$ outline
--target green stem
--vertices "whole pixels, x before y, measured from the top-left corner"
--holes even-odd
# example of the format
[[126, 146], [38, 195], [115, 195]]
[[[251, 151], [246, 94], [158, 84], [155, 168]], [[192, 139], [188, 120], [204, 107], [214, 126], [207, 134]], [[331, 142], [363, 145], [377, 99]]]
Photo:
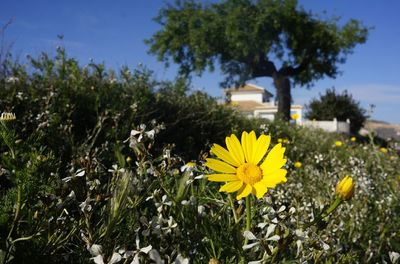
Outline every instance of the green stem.
[[20, 216], [21, 202], [22, 190], [22, 186], [20, 185], [18, 185], [17, 190], [17, 201], [15, 214], [11, 228], [7, 237], [8, 240], [11, 236], [16, 224], [17, 224], [18, 221]]
[[[250, 231], [251, 227], [251, 197], [252, 196], [248, 195], [245, 200], [246, 212], [246, 231]], [[247, 237], [245, 240], [245, 245], [247, 245], [248, 241]]]
[[7, 247], [6, 254], [4, 258], [3, 263], [7, 263], [9, 255], [14, 245], [14, 241], [11, 240], [11, 237], [14, 230], [19, 220], [20, 216], [22, 191], [22, 186], [19, 184], [17, 188], [17, 201], [15, 214], [12, 225], [9, 232], [6, 240], [10, 243]]
[[343, 200], [339, 198], [336, 198], [336, 199], [331, 205], [325, 212], [322, 216], [322, 218], [326, 217], [327, 216], [333, 212], [342, 202]]
[[334, 202], [330, 205], [328, 209], [327, 209], [321, 213], [311, 222], [304, 226], [304, 230], [305, 229], [319, 222], [326, 217], [332, 213], [343, 201], [341, 198], [336, 198]]
[[236, 209], [233, 202], [232, 195], [230, 194], [229, 193], [228, 197], [231, 209], [232, 209], [234, 219], [235, 223], [236, 224], [237, 224], [239, 220], [238, 221], [238, 217], [237, 214]]

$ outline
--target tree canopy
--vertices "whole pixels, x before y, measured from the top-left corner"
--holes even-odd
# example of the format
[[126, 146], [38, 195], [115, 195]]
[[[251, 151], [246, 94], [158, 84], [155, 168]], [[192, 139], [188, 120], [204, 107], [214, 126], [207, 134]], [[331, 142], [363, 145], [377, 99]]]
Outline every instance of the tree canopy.
[[339, 72], [338, 65], [344, 63], [348, 54], [352, 52], [355, 45], [366, 41], [368, 30], [359, 21], [352, 19], [346, 23], [341, 23], [337, 17], [323, 19], [299, 6], [296, 0], [226, 0], [215, 3], [204, 3], [192, 0], [183, 0], [163, 7], [155, 20], [163, 27], [145, 42], [150, 46], [149, 52], [156, 55], [160, 61], [164, 61], [168, 66], [171, 61], [179, 65], [179, 73], [188, 77], [191, 73], [200, 74], [207, 70], [213, 71], [215, 66], [219, 66], [225, 77], [222, 87], [227, 87], [231, 85], [239, 86], [248, 80], [260, 77], [272, 77], [277, 90], [278, 110], [287, 119], [289, 118], [291, 97], [290, 92], [290, 81], [299, 85], [311, 85], [314, 81], [326, 76], [334, 78]]

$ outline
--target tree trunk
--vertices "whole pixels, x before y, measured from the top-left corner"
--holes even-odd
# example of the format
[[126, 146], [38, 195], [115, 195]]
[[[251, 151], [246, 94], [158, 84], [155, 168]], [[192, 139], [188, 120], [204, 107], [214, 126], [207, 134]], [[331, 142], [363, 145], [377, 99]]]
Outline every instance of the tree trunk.
[[286, 121], [290, 121], [291, 96], [291, 90], [289, 77], [278, 74], [274, 74], [273, 78], [274, 84], [276, 88], [277, 93], [278, 109], [277, 118], [280, 118]]

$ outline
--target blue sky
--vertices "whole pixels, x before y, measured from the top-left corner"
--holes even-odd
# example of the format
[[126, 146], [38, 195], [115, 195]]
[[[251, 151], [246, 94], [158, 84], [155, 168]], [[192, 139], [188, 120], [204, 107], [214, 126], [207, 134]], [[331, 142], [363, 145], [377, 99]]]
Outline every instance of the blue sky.
[[[81, 1], [19, 0], [2, 2], [0, 13], [0, 26], [11, 18], [15, 20], [5, 33], [5, 40], [14, 42], [13, 52], [23, 58], [26, 54], [37, 55], [43, 51], [53, 54], [60, 43], [57, 39], [57, 34], [65, 35], [62, 43], [66, 48], [69, 56], [76, 58], [83, 64], [88, 63], [91, 58], [96, 62], [105, 62], [107, 67], [116, 68], [126, 65], [133, 68], [142, 63], [154, 72], [156, 79], [173, 79], [176, 73], [176, 65], [166, 69], [162, 63], [157, 61], [155, 57], [147, 54], [148, 47], [142, 42], [159, 29], [159, 25], [152, 20], [166, 1], [160, 0], [122, 0], [118, 1], [92, 0]], [[355, 0], [332, 0], [328, 1], [300, 0], [299, 2], [304, 8], [320, 14], [325, 11], [328, 16], [332, 15], [341, 16], [343, 22], [351, 18], [360, 19], [365, 26], [372, 27], [368, 40], [365, 44], [357, 46], [344, 65], [340, 66], [342, 74], [335, 79], [325, 79], [317, 81], [312, 88], [294, 87], [292, 94], [295, 103], [304, 104], [329, 88], [334, 87], [339, 91], [346, 89], [366, 108], [371, 104], [377, 105], [371, 118], [400, 124], [400, 16], [399, 17], [400, 1], [396, 0], [369, 1]], [[224, 77], [217, 71], [193, 79], [193, 88], [205, 91], [213, 96], [222, 96], [218, 85]], [[266, 88], [274, 94], [271, 78], [262, 78], [253, 82]]]

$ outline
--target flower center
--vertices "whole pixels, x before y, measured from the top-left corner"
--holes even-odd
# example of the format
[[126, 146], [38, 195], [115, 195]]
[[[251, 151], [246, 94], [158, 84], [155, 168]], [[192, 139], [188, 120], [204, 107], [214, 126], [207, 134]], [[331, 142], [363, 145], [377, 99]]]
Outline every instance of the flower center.
[[245, 163], [237, 168], [237, 177], [241, 180], [247, 184], [253, 185], [254, 184], [258, 182], [262, 179], [262, 172], [261, 168], [253, 164], [249, 163]]

